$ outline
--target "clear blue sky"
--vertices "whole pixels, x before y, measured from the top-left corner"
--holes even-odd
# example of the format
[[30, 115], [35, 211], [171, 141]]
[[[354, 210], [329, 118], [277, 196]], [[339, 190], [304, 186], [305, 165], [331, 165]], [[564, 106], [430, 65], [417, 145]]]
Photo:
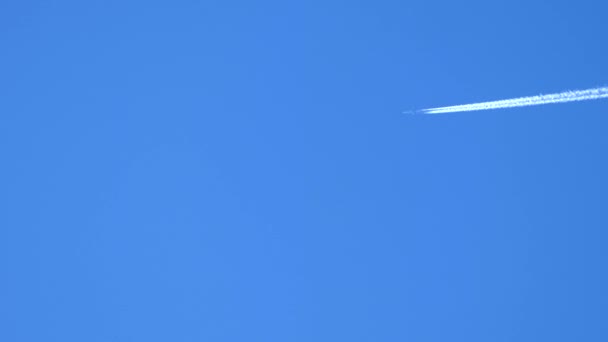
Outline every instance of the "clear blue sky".
[[608, 100], [438, 116], [406, 115], [401, 111], [601, 86], [608, 82], [606, 58], [607, 5], [598, 1], [295, 1], [4, 1], [0, 2], [0, 340], [13, 342], [232, 341], [485, 341], [607, 341], [608, 185]]

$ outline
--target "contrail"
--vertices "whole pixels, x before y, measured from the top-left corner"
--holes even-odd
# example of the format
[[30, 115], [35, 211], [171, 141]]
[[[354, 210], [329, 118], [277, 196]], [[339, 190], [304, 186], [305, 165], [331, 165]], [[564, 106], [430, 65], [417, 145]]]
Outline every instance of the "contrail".
[[530, 106], [578, 101], [592, 100], [608, 98], [608, 87], [592, 88], [594, 89], [568, 91], [559, 93], [533, 96], [502, 100], [469, 104], [432, 108], [424, 109], [420, 111], [424, 114], [436, 114], [475, 111], [508, 108]]

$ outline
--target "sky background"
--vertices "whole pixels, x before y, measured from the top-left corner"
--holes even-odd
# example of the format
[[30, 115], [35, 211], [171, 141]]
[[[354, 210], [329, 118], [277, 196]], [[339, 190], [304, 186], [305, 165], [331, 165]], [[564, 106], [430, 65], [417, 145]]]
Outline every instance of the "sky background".
[[0, 7], [0, 341], [120, 342], [125, 341], [518, 341], [608, 341], [608, 231], [607, 100], [434, 116], [408, 115], [402, 111], [597, 87], [608, 83], [606, 58], [607, 4], [597, 1], [365, 1], [1, 1]]

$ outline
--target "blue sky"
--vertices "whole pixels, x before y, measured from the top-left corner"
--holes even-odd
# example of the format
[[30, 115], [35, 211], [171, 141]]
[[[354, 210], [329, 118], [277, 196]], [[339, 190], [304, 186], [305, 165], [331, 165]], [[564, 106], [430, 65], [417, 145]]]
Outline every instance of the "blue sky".
[[553, 341], [607, 341], [608, 335], [607, 212], [607, 100], [434, 116], [401, 114], [405, 111], [607, 85], [605, 33], [607, 5], [593, 1], [384, 1], [9, 1], [0, 2], [0, 157], [0, 312], [2, 341]]

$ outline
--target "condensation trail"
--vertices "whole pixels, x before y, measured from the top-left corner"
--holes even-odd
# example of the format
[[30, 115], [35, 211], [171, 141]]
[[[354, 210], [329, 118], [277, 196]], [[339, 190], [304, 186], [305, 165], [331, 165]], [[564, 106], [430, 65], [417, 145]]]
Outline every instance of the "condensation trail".
[[608, 98], [608, 87], [600, 87], [591, 89], [583, 90], [566, 91], [561, 93], [523, 97], [511, 99], [486, 102], [442, 107], [424, 109], [419, 112], [425, 114], [436, 114], [475, 111], [519, 107], [578, 101], [595, 100], [597, 99]]

